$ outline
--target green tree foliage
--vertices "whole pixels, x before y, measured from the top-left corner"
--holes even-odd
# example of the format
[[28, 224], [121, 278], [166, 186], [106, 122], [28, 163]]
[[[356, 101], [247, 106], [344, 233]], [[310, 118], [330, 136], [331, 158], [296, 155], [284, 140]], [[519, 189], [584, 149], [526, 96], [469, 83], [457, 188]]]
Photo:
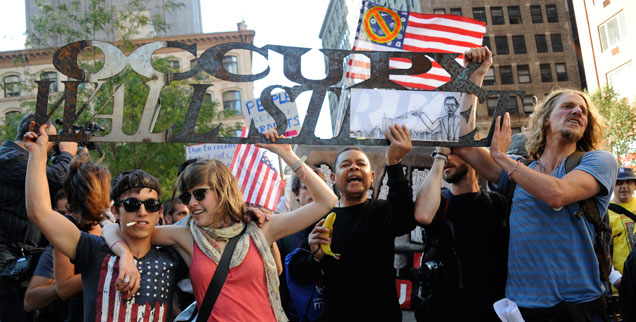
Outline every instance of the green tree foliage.
[[620, 98], [617, 92], [610, 87], [606, 86], [599, 89], [591, 95], [592, 100], [599, 110], [601, 114], [605, 117], [609, 125], [606, 129], [605, 134], [605, 139], [612, 152], [619, 158], [619, 163], [623, 163], [625, 159], [629, 154], [634, 152], [634, 147], [636, 144], [636, 105], [630, 104], [628, 100], [624, 98]]
[[[41, 14], [33, 18], [34, 26], [33, 32], [27, 34], [27, 44], [36, 47], [49, 47], [56, 42], [64, 44], [80, 40], [94, 40], [100, 34], [117, 35], [117, 46], [124, 52], [129, 54], [135, 47], [131, 39], [136, 36], [143, 30], [165, 31], [169, 27], [160, 15], [149, 16], [145, 1], [131, 0], [124, 5], [114, 6], [111, 1], [101, 0], [90, 0], [83, 6], [78, 1], [54, 6], [44, 1], [37, 1]], [[96, 150], [91, 150], [92, 159], [100, 159], [109, 166], [113, 178], [126, 169], [143, 169], [159, 179], [164, 189], [164, 197], [170, 197], [177, 175], [177, 168], [185, 159], [185, 151], [184, 144], [168, 143], [100, 143], [101, 157]], [[106, 82], [97, 90], [95, 84], [86, 84], [78, 93], [78, 108], [88, 101], [89, 97], [96, 93], [88, 105], [88, 111], [81, 114], [76, 124], [82, 125], [95, 114], [112, 114], [113, 102], [111, 96], [118, 86], [125, 84], [124, 113], [123, 132], [130, 135], [136, 131], [149, 91], [145, 83], [149, 80], [128, 68]], [[182, 125], [192, 94], [192, 89], [189, 83], [205, 81], [206, 77], [199, 77], [180, 81], [174, 81], [163, 88], [160, 94], [160, 102], [161, 108], [152, 132], [163, 132], [177, 123], [177, 129]], [[216, 104], [208, 99], [203, 102], [195, 130], [200, 133], [210, 130], [220, 118], [231, 116], [225, 111], [220, 114], [216, 110]], [[79, 66], [90, 72], [98, 71], [103, 65], [101, 53], [96, 47], [81, 51], [79, 58]], [[17, 124], [22, 115], [11, 115], [0, 129], [0, 134], [4, 139], [14, 140]], [[23, 68], [22, 89], [34, 93], [36, 88], [34, 81], [40, 79], [38, 75], [28, 74], [27, 68]], [[154, 57], [152, 64], [157, 71], [172, 72], [169, 62], [170, 57], [160, 58]], [[168, 13], [172, 12], [184, 4], [169, 0], [163, 0], [163, 12]], [[62, 87], [59, 92], [50, 94], [49, 102], [49, 110], [62, 95]], [[222, 127], [221, 134], [233, 133], [240, 125]], [[34, 111], [35, 101], [24, 102], [23, 110]], [[109, 120], [94, 119], [109, 132], [110, 128]], [[61, 118], [63, 108], [62, 104], [51, 118]], [[25, 61], [15, 61], [17, 67], [26, 67]]]

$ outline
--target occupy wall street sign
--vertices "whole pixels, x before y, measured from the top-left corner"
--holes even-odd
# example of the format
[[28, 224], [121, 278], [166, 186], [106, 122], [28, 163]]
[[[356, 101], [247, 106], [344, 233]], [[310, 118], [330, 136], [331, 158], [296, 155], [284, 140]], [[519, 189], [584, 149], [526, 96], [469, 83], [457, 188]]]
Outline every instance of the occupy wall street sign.
[[[184, 80], [204, 72], [219, 79], [231, 82], [252, 82], [266, 77], [270, 71], [269, 67], [259, 73], [246, 75], [233, 73], [224, 68], [222, 61], [227, 52], [235, 49], [248, 50], [267, 59], [269, 50], [284, 55], [284, 74], [290, 81], [300, 84], [290, 87], [275, 85], [269, 86], [260, 93], [261, 106], [275, 122], [279, 133], [286, 133], [288, 125], [287, 115], [271, 100], [273, 92], [283, 90], [293, 102], [304, 91], [311, 91], [311, 97], [304, 120], [297, 136], [275, 141], [281, 143], [316, 145], [388, 145], [387, 139], [370, 138], [362, 139], [351, 136], [349, 107], [345, 107], [341, 131], [331, 139], [319, 139], [314, 133], [323, 102], [328, 91], [340, 97], [350, 89], [368, 89], [409, 90], [389, 79], [389, 75], [415, 75], [425, 73], [431, 69], [431, 57], [450, 74], [452, 80], [438, 87], [435, 91], [470, 93], [476, 95], [483, 102], [488, 96], [499, 95], [499, 99], [493, 120], [504, 113], [510, 94], [523, 96], [523, 92], [508, 92], [484, 90], [468, 80], [468, 76], [479, 66], [475, 62], [465, 69], [455, 61], [459, 54], [447, 53], [386, 52], [320, 49], [327, 61], [326, 78], [317, 80], [304, 78], [301, 72], [301, 58], [311, 49], [273, 45], [258, 47], [245, 43], [224, 43], [209, 48], [197, 57], [196, 43], [189, 45], [175, 41], [152, 42], [135, 49], [130, 55], [126, 55], [118, 48], [111, 44], [98, 41], [78, 41], [66, 45], [55, 52], [53, 62], [56, 69], [73, 80], [63, 81], [65, 85], [63, 96], [49, 109], [49, 80], [36, 81], [38, 88], [36, 107], [36, 121], [42, 125], [64, 102], [62, 128], [59, 135], [51, 136], [51, 140], [63, 141], [126, 142], [171, 142], [236, 144], [266, 142], [252, 121], [247, 138], [219, 136], [222, 123], [217, 124], [211, 131], [204, 133], [194, 133], [195, 126], [205, 92], [211, 84], [191, 84], [193, 91], [182, 127], [175, 126], [163, 132], [153, 133], [154, 120], [161, 108], [159, 97], [161, 89], [174, 80]], [[121, 85], [112, 93], [113, 113], [88, 115], [91, 120], [111, 120], [111, 128], [103, 136], [91, 135], [87, 130], [89, 123], [82, 125], [78, 132], [74, 126], [79, 116], [89, 112], [86, 108], [89, 102], [84, 102], [78, 111], [77, 106], [78, 89], [80, 84], [89, 82], [97, 84], [96, 92], [105, 81], [123, 71], [128, 66], [137, 73], [149, 79], [145, 84], [149, 90], [136, 133], [130, 135], [123, 132], [125, 88]], [[152, 68], [151, 61], [152, 54], [162, 48], [177, 48], [188, 52], [197, 58], [196, 65], [189, 71], [177, 73], [162, 73]], [[352, 54], [364, 55], [370, 59], [370, 78], [343, 90], [339, 84], [343, 75], [343, 61]], [[100, 48], [104, 56], [104, 67], [95, 73], [89, 73], [78, 67], [78, 55], [80, 51], [90, 47]], [[491, 125], [490, 134], [483, 140], [474, 140], [476, 130], [453, 141], [413, 141], [414, 145], [471, 146], [488, 146], [494, 129]], [[401, 58], [411, 60], [412, 66], [408, 69], [389, 69], [389, 58]]]

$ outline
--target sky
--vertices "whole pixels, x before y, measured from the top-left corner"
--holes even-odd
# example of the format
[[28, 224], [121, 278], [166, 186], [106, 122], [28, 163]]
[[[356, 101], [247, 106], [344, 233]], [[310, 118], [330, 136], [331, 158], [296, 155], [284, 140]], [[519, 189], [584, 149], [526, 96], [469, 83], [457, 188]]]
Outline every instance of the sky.
[[[238, 22], [244, 20], [249, 30], [255, 30], [254, 44], [259, 47], [269, 44], [310, 48], [317, 49], [322, 48], [321, 41], [318, 36], [329, 0], [277, 0], [273, 1], [257, 0], [233, 0], [229, 1], [215, 0], [201, 0], [203, 33], [213, 32], [236, 31]], [[0, 12], [0, 51], [24, 49], [25, 20], [24, 1], [18, 0], [2, 0], [3, 8]], [[268, 64], [271, 68], [269, 77], [255, 82], [254, 96], [259, 96], [262, 89], [271, 85], [280, 85], [289, 86], [294, 84], [283, 77], [282, 56], [270, 51], [268, 62], [259, 55], [253, 55], [253, 70], [257, 72], [263, 70]], [[324, 62], [321, 54], [315, 49], [303, 56], [302, 67], [303, 76], [314, 79], [320, 79], [324, 77]], [[331, 137], [330, 118], [326, 104], [322, 110], [317, 127], [316, 134], [322, 137]], [[296, 101], [301, 119], [303, 119], [311, 92], [307, 92], [300, 95]]]

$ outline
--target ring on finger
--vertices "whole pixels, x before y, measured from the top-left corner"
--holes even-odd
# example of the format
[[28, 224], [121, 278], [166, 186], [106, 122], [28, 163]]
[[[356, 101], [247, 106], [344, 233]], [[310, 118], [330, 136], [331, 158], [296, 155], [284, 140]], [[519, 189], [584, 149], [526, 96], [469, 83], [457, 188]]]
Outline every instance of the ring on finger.
[[123, 280], [124, 283], [129, 283], [130, 281], [130, 277], [128, 276], [126, 276]]

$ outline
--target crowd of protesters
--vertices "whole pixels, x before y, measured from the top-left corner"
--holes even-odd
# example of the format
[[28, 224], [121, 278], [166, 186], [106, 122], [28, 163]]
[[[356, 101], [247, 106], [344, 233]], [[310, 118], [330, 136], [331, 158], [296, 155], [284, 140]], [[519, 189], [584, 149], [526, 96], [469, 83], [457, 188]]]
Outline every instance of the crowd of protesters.
[[[54, 160], [49, 160], [55, 126], [50, 122], [33, 129], [34, 113], [29, 113], [20, 121], [15, 141], [5, 141], [0, 150], [0, 322], [21, 321], [173, 321], [179, 312], [201, 321], [402, 321], [394, 269], [395, 238], [417, 229], [424, 230], [424, 252], [413, 279], [417, 301], [415, 318], [419, 321], [503, 321], [516, 314], [526, 321], [587, 321], [636, 320], [636, 256], [633, 252], [636, 176], [630, 168], [619, 168], [614, 156], [600, 148], [604, 121], [585, 93], [574, 90], [555, 90], [536, 106], [525, 127], [523, 148], [508, 154], [512, 136], [508, 114], [496, 118], [490, 147], [437, 147], [432, 155], [433, 163], [415, 200], [401, 161], [413, 148], [408, 127], [391, 124], [385, 133], [388, 143], [385, 156], [388, 192], [386, 201], [369, 198], [369, 191], [376, 175], [366, 151], [357, 147], [344, 148], [335, 156], [330, 188], [322, 171], [308, 165], [286, 144], [276, 144], [279, 135], [273, 130], [263, 134], [271, 143], [257, 145], [277, 154], [294, 172], [291, 189], [299, 207], [291, 210], [284, 201], [272, 212], [247, 203], [228, 167], [218, 160], [191, 160], [180, 167], [175, 189], [178, 195], [162, 202], [162, 188], [156, 178], [140, 169], [132, 169], [112, 178], [107, 167], [94, 162], [72, 142], [59, 142]], [[492, 63], [492, 55], [486, 47], [465, 52], [465, 63], [480, 63], [469, 79], [479, 86]], [[474, 131], [476, 97], [465, 94], [457, 108], [469, 116], [460, 118], [460, 135]], [[605, 270], [598, 243], [604, 222], [611, 228], [611, 272]], [[622, 300], [615, 311], [607, 310], [612, 297]], [[507, 308], [495, 310], [494, 303], [504, 298]], [[336, 214], [332, 225], [326, 223], [328, 213]], [[478, 176], [490, 182], [480, 186]], [[449, 189], [442, 188], [442, 179], [449, 184]]]

